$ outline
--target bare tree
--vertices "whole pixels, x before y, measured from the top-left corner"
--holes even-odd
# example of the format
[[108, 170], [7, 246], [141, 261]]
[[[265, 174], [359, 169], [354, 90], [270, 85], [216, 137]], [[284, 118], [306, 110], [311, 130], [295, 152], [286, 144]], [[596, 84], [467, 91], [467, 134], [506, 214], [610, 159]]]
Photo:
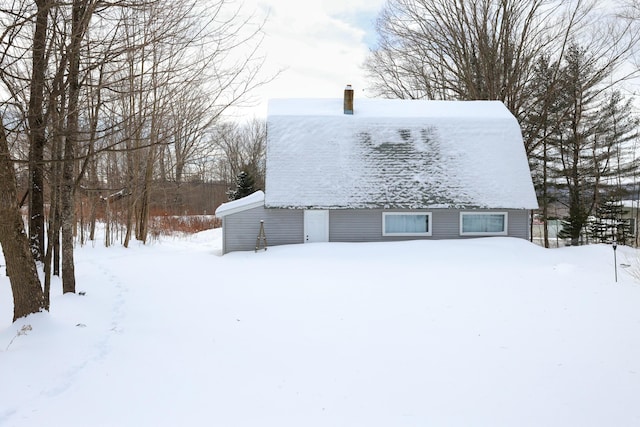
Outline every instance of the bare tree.
[[79, 143], [80, 98], [81, 84], [80, 78], [81, 72], [80, 67], [83, 41], [94, 11], [97, 5], [97, 0], [73, 0], [71, 14], [71, 28], [70, 39], [66, 52], [68, 68], [67, 75], [67, 84], [68, 88], [66, 124], [61, 189], [60, 196], [61, 200], [62, 262], [62, 271], [63, 293], [75, 293], [76, 288], [73, 243], [75, 231], [75, 207], [74, 198], [76, 186], [76, 154]]
[[[22, 31], [29, 22], [28, 6], [24, 3], [14, 2], [15, 13], [0, 10], [3, 26], [0, 36], [0, 80], [2, 84], [0, 105], [2, 109], [0, 113], [0, 244], [3, 250], [7, 273], [11, 284], [14, 306], [14, 320], [45, 309], [45, 301], [35, 263], [31, 253], [29, 239], [26, 233], [17, 196], [17, 184], [15, 164], [16, 158], [11, 155], [10, 148], [20, 155], [19, 143], [27, 110], [24, 106], [24, 90], [27, 86], [20, 67], [24, 45], [28, 39], [22, 36]], [[12, 117], [12, 139], [13, 145], [8, 142], [8, 131], [5, 125], [7, 117]]]
[[[374, 91], [383, 96], [416, 99], [456, 99], [463, 100], [484, 99], [501, 100], [522, 124], [532, 109], [531, 83], [539, 57], [546, 57], [557, 63], [562, 60], [570, 43], [574, 40], [587, 47], [599, 60], [600, 71], [614, 71], [632, 55], [638, 40], [637, 20], [620, 17], [620, 8], [612, 4], [608, 9], [596, 8], [594, 2], [578, 0], [568, 2], [556, 0], [505, 0], [497, 2], [492, 0], [390, 0], [378, 19], [379, 47], [373, 50], [365, 66], [372, 80]], [[538, 134], [525, 135], [525, 147], [529, 155], [541, 144]], [[623, 74], [607, 73], [618, 82], [630, 76]], [[563, 89], [552, 81], [555, 90]]]
[[35, 29], [33, 37], [32, 62], [28, 117], [30, 146], [29, 157], [29, 230], [32, 252], [35, 260], [43, 261], [45, 244], [44, 235], [44, 149], [46, 142], [46, 121], [44, 111], [44, 101], [45, 79], [47, 67], [47, 36], [48, 18], [53, 1], [49, 0], [35, 0], [37, 7]]
[[206, 151], [204, 136], [228, 108], [241, 102], [253, 88], [263, 83], [256, 76], [262, 62], [254, 48], [244, 55], [236, 56], [232, 53], [246, 43], [259, 45], [260, 25], [246, 31], [248, 21], [241, 19], [237, 10], [231, 10], [227, 1], [210, 2], [206, 15], [201, 15], [201, 4], [186, 0], [178, 2], [156, 2], [152, 8], [137, 11], [124, 26], [130, 32], [126, 37], [139, 47], [126, 57], [128, 67], [123, 70], [122, 82], [127, 82], [128, 87], [124, 91], [129, 94], [122, 108], [122, 138], [126, 147], [124, 153], [128, 179], [123, 183], [128, 195], [125, 247], [134, 235], [138, 240], [145, 241], [147, 236], [151, 190], [157, 177], [172, 178], [179, 187], [187, 167]]
[[17, 205], [15, 170], [10, 156], [6, 132], [3, 121], [0, 120], [0, 244], [3, 249], [7, 272], [11, 284], [14, 302], [14, 313], [13, 320], [45, 309], [44, 297], [34, 261], [30, 251], [28, 238], [25, 232], [22, 217]]
[[[262, 24], [244, 16], [231, 0], [151, 0], [140, 2], [107, 2], [100, 0], [74, 0], [67, 2], [17, 0], [0, 5], [0, 72], [2, 116], [2, 202], [2, 244], [13, 283], [31, 283], [35, 266], [17, 262], [23, 240], [7, 238], [19, 232], [15, 164], [28, 166], [30, 240], [26, 246], [36, 260], [44, 260], [46, 294], [61, 262], [64, 292], [75, 292], [73, 249], [77, 220], [84, 221], [84, 215], [76, 216], [77, 208], [84, 206], [87, 193], [91, 198], [91, 222], [95, 223], [98, 199], [105, 201], [108, 218], [122, 222], [122, 210], [128, 211], [125, 244], [134, 236], [146, 241], [152, 185], [159, 175], [158, 164], [166, 152], [172, 152], [174, 179], [181, 181], [190, 164], [201, 164], [208, 131], [228, 108], [242, 103], [254, 88], [265, 82], [257, 77], [263, 62], [259, 54]], [[17, 314], [49, 306], [34, 292], [36, 304], [25, 310], [23, 285], [14, 288]], [[10, 144], [6, 138], [5, 119], [11, 115]], [[45, 240], [45, 207], [50, 207]]]
[[238, 175], [243, 171], [249, 174], [254, 180], [254, 189], [264, 189], [266, 137], [266, 121], [254, 119], [243, 124], [229, 122], [221, 123], [215, 130], [212, 136], [212, 143], [217, 151], [219, 178], [226, 183], [230, 188], [235, 187]]
[[549, 31], [548, 18], [558, 10], [558, 4], [552, 5], [546, 0], [506, 0], [498, 2], [487, 0], [395, 0], [388, 2], [378, 20], [379, 48], [374, 50], [366, 67], [374, 81], [374, 89], [382, 95], [404, 98], [457, 99], [498, 99], [504, 101], [514, 112], [520, 109], [529, 72], [536, 58], [549, 44]]

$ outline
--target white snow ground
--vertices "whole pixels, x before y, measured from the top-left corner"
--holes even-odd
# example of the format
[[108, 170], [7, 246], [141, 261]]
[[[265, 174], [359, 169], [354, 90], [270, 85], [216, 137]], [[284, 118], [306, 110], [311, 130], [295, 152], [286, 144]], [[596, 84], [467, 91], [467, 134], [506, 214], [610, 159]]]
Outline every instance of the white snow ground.
[[78, 289], [87, 295], [60, 295], [60, 282], [56, 280], [51, 310], [11, 323], [12, 303], [9, 282], [0, 268], [0, 425], [4, 427], [35, 426], [615, 426], [640, 426], [640, 288], [637, 250], [618, 248], [619, 272], [618, 284], [614, 282], [613, 250], [605, 245], [546, 250], [519, 239], [495, 238], [461, 241], [425, 241], [373, 244], [333, 243], [274, 247], [265, 252], [232, 253], [221, 257], [219, 229], [184, 238], [167, 238], [149, 245], [129, 248], [79, 247], [76, 252]]

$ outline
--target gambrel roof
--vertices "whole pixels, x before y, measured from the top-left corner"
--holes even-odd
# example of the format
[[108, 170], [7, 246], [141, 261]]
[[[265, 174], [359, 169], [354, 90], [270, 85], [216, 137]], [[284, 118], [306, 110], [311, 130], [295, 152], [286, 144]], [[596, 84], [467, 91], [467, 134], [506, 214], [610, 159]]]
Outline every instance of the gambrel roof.
[[519, 125], [514, 117], [500, 101], [437, 101], [356, 99], [353, 115], [343, 114], [343, 99], [276, 99], [269, 102], [267, 125], [267, 153], [265, 206], [273, 208], [317, 208], [330, 209], [353, 208], [498, 208], [529, 209], [538, 208]]

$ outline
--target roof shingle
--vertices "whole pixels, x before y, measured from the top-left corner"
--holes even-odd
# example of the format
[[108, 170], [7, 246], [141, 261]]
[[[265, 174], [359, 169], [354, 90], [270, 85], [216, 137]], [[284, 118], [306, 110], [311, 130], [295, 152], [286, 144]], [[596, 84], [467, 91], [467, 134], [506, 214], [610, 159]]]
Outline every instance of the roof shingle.
[[497, 101], [454, 101], [356, 100], [353, 116], [342, 114], [342, 99], [282, 99], [270, 101], [268, 117], [267, 160], [265, 203], [266, 207], [339, 209], [344, 208], [519, 208], [530, 209], [538, 207], [518, 123], [502, 103]]

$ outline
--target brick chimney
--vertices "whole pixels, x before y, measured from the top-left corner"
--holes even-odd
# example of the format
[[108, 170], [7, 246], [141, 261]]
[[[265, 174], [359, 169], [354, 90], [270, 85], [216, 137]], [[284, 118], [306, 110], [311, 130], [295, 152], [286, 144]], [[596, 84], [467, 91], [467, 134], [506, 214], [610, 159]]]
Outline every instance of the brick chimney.
[[344, 114], [347, 114], [352, 115], [354, 111], [354, 92], [352, 87], [349, 83], [345, 88], [344, 93]]

